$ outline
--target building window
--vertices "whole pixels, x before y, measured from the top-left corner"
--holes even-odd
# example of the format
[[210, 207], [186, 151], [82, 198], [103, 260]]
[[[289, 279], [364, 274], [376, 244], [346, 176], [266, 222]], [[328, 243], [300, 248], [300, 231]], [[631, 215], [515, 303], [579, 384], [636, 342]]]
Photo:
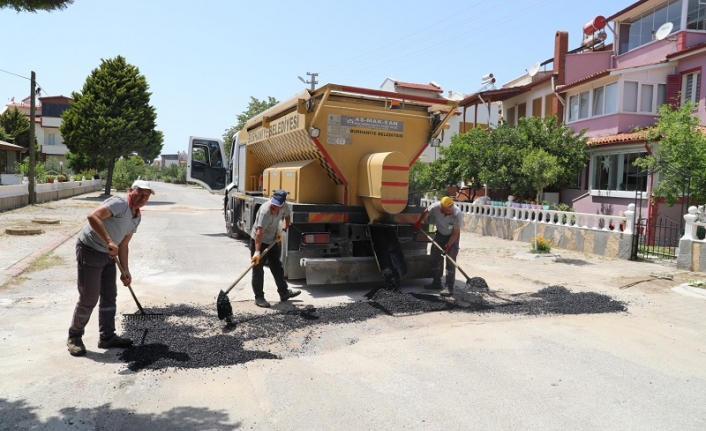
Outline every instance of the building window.
[[532, 104], [532, 116], [534, 117], [541, 118], [542, 116], [542, 98], [541, 97], [533, 99]]
[[667, 0], [624, 22], [620, 23], [618, 34], [618, 53], [622, 54], [639, 47], [652, 42], [654, 33], [659, 27], [668, 22], [673, 24], [672, 34], [681, 29], [681, 16], [683, 0]]
[[647, 155], [646, 151], [631, 151], [633, 152], [609, 153], [603, 153], [597, 154], [592, 157], [591, 164], [593, 172], [591, 186], [592, 190], [619, 191], [647, 191], [646, 179], [637, 175], [641, 170], [639, 167], [633, 165], [636, 159]]
[[689, 0], [687, 14], [687, 24], [686, 28], [692, 30], [706, 30], [706, 1], [702, 0]]
[[592, 111], [594, 116], [603, 115], [604, 111], [604, 87], [600, 87], [593, 90], [593, 107]]
[[589, 102], [590, 98], [590, 93], [588, 90], [577, 95], [571, 96], [569, 100], [569, 122], [587, 118], [589, 117], [590, 106]]
[[553, 94], [549, 94], [545, 96], [544, 103], [545, 104], [544, 109], [544, 118], [548, 118], [552, 116], [553, 114], [553, 110], [552, 106], [553, 102]]
[[506, 119], [507, 123], [509, 126], [513, 126], [516, 124], [515, 113], [515, 107], [513, 107], [507, 109], [507, 115]]
[[605, 114], [612, 114], [617, 112], [617, 97], [618, 93], [617, 88], [617, 83], [613, 83], [605, 86]]
[[695, 104], [697, 104], [699, 100], [699, 92], [701, 84], [700, 79], [700, 72], [694, 72], [692, 73], [684, 74], [682, 78], [682, 97], [681, 101], [682, 105], [688, 100], [691, 100]]
[[0, 174], [7, 173], [6, 171], [6, 167], [8, 163], [8, 154], [7, 156], [8, 151], [0, 149]]
[[666, 93], [667, 85], [665, 84], [658, 84], [657, 87], [657, 98], [656, 105], [657, 109], [666, 103]]
[[56, 145], [56, 139], [55, 141], [56, 135], [53, 133], [48, 133], [47, 136], [47, 145]]
[[654, 85], [648, 84], [642, 84], [640, 88], [640, 112], [644, 112], [653, 113], [653, 105]]
[[526, 103], [522, 103], [517, 106], [517, 114], [518, 122], [520, 118], [522, 118], [526, 117]]
[[623, 105], [622, 112], [637, 112], [637, 94], [638, 82], [633, 82], [627, 81], [624, 83], [623, 98]]

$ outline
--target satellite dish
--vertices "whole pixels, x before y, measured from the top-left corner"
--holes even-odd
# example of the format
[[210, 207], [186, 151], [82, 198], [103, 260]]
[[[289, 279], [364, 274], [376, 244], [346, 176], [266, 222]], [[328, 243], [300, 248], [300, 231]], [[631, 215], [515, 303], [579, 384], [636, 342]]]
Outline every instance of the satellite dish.
[[667, 22], [659, 27], [655, 33], [654, 36], [655, 40], [662, 40], [668, 36], [672, 31], [673, 27], [673, 23], [671, 22]]
[[528, 75], [531, 77], [535, 76], [539, 70], [541, 66], [542, 65], [538, 62], [536, 62], [531, 65], [528, 71]]

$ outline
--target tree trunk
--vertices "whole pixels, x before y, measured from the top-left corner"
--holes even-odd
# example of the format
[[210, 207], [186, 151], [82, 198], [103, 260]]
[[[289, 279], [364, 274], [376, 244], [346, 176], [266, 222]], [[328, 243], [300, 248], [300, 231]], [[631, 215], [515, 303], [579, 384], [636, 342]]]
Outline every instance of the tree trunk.
[[112, 179], [114, 171], [115, 164], [115, 160], [111, 160], [109, 163], [106, 181], [105, 195], [110, 195], [110, 193], [112, 186]]

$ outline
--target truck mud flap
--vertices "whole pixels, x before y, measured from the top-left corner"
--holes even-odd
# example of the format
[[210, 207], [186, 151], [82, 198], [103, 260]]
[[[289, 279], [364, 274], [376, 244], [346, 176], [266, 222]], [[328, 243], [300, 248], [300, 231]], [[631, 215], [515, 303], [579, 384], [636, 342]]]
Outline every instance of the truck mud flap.
[[[302, 258], [300, 263], [304, 270], [307, 284], [312, 285], [317, 285], [357, 283], [388, 283], [383, 278], [375, 257], [349, 257], [347, 258]], [[408, 268], [406, 274], [399, 279], [403, 287], [405, 280], [409, 280], [432, 277], [430, 266], [431, 259], [429, 255], [413, 255], [404, 257]]]

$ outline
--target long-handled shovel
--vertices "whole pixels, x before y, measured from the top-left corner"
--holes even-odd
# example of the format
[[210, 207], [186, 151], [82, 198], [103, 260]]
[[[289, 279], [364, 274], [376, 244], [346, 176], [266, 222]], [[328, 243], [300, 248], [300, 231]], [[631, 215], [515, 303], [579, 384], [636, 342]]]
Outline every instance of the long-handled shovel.
[[[232, 308], [229, 299], [227, 295], [235, 286], [256, 264], [253, 261], [246, 269], [227, 289], [225, 292], [222, 289], [219, 293], [217, 301], [217, 305], [218, 317], [221, 320], [229, 318], [232, 314]], [[278, 239], [271, 244], [260, 254], [260, 258], [266, 255], [270, 250], [278, 241]]]
[[[433, 239], [430, 235], [422, 230], [420, 230], [432, 243], [435, 246], [441, 251], [442, 255], [446, 257], [466, 278], [466, 289], [473, 289], [473, 284], [470, 277], [466, 273], [456, 262], [454, 259], [447, 255], [444, 249], [437, 243]], [[487, 290], [487, 284], [485, 288]]]
[[[160, 318], [165, 316], [160, 313], [146, 313], [139, 302], [134, 293], [129, 283], [127, 286], [139, 310], [139, 313], [127, 314], [123, 314], [124, 318], [131, 319], [135, 318], [139, 319], [146, 318], [144, 319], [155, 318]], [[119, 269], [121, 274], [125, 275], [123, 268], [117, 256], [114, 258]]]

